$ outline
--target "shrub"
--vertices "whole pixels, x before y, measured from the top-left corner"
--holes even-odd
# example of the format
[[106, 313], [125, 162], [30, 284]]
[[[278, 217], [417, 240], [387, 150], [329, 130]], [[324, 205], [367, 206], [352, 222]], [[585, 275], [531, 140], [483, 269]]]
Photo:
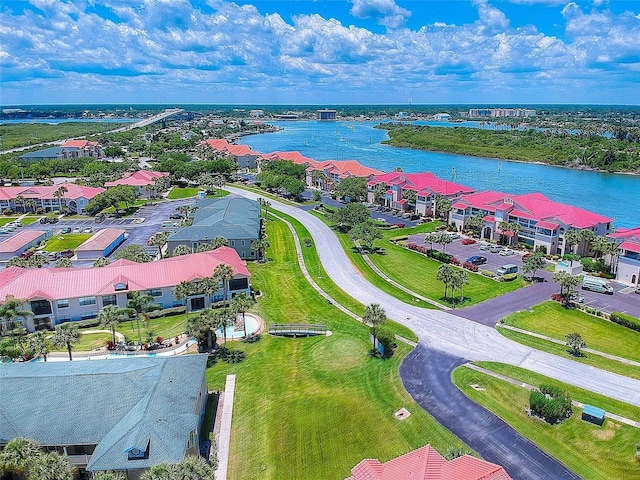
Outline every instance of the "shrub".
[[150, 319], [163, 317], [176, 315], [181, 314], [186, 312], [186, 306], [179, 306], [177, 307], [172, 307], [164, 309], [160, 309], [153, 311], [146, 313]]
[[114, 344], [112, 340], [108, 340], [106, 346], [108, 350], [114, 350], [115, 348]]
[[530, 396], [530, 409], [532, 414], [542, 418], [547, 422], [551, 424], [556, 424], [570, 417], [572, 413], [571, 399], [569, 395], [558, 387], [550, 385], [540, 385], [540, 391], [531, 391]]
[[459, 266], [461, 265], [461, 262], [455, 257], [451, 257], [449, 263], [454, 265]]
[[640, 319], [634, 317], [630, 315], [620, 312], [615, 311], [610, 314], [610, 319], [611, 321], [630, 329], [640, 332]]
[[156, 339], [156, 343], [160, 344], [163, 343], [163, 337], [159, 336]]
[[384, 357], [387, 358], [392, 356], [397, 345], [395, 341], [395, 336], [393, 332], [386, 327], [382, 326], [383, 327], [378, 328], [377, 335], [377, 339], [384, 347]]
[[74, 324], [78, 326], [78, 328], [86, 328], [97, 327], [100, 323], [100, 322], [97, 317], [96, 318], [92, 318], [73, 322]]
[[473, 272], [478, 272], [479, 269], [478, 266], [472, 263], [468, 262], [464, 262], [462, 266], [464, 268]]
[[261, 340], [261, 335], [259, 334], [255, 335], [250, 335], [245, 338], [242, 339], [242, 342], [247, 343], [255, 343]]
[[496, 276], [495, 272], [488, 270], [483, 270], [479, 272], [484, 276], [486, 276], [490, 278], [494, 278]]
[[13, 214], [13, 210], [12, 210], [8, 208], [7, 208], [3, 210], [3, 214], [8, 216]]
[[230, 364], [235, 364], [240, 363], [245, 360], [246, 356], [245, 352], [236, 350], [231, 350], [226, 352], [226, 354], [222, 357], [225, 361], [226, 362]]
[[434, 249], [431, 253], [432, 258], [433, 258], [443, 263], [451, 263], [452, 256], [448, 254], [435, 250]]
[[561, 302], [559, 303], [564, 303], [565, 299], [565, 295], [559, 294], [560, 293], [555, 293], [551, 295], [551, 299], [554, 301]]
[[35, 211], [35, 214], [40, 215], [44, 213], [44, 209], [42, 207], [38, 207]]
[[510, 274], [505, 274], [501, 277], [503, 281], [512, 281], [518, 277], [517, 273], [508, 273]]
[[303, 240], [305, 248], [306, 247], [311, 247], [312, 245], [312, 241], [310, 237], [305, 237]]
[[406, 235], [400, 235], [402, 236], [398, 236], [392, 237], [389, 239], [389, 241], [394, 242], [398, 242], [403, 241], [408, 239], [408, 236]]

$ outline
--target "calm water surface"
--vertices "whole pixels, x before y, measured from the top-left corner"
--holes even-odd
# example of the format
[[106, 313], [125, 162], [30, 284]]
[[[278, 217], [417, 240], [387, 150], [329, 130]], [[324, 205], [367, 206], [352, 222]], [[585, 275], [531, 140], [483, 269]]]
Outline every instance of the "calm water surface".
[[[372, 128], [379, 122], [333, 122], [300, 121], [296, 122], [269, 122], [285, 128], [279, 132], [243, 137], [239, 143], [247, 144], [253, 149], [263, 153], [294, 150], [317, 160], [340, 160], [355, 159], [368, 166], [384, 171], [392, 171], [396, 166], [409, 173], [429, 171], [444, 179], [453, 180], [478, 190], [495, 190], [516, 194], [541, 192], [556, 201], [576, 206], [614, 218], [616, 227], [640, 227], [640, 176], [625, 175], [575, 170], [545, 165], [504, 161], [495, 159], [423, 151], [392, 147], [380, 144], [387, 136], [385, 131]], [[455, 126], [466, 125], [461, 123], [423, 122], [423, 124], [442, 126]]]

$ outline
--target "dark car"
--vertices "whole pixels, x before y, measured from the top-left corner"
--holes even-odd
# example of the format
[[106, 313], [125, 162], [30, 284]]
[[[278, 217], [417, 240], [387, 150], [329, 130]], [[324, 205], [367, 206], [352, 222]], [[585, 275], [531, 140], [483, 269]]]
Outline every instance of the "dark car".
[[65, 227], [61, 229], [61, 233], [64, 234], [71, 233], [72, 231], [71, 227]]
[[181, 219], [184, 217], [181, 214], [177, 213], [172, 213], [169, 215], [169, 219]]
[[69, 258], [73, 257], [75, 252], [72, 250], [64, 250], [60, 252], [60, 254], [62, 257]]
[[465, 261], [467, 262], [476, 265], [481, 265], [486, 263], [487, 261], [486, 257], [476, 255], [471, 257], [470, 257]]

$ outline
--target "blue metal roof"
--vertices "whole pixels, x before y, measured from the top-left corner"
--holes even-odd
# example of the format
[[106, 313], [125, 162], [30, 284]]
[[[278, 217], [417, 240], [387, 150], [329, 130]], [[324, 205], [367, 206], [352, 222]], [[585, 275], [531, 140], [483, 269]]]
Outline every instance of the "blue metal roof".
[[62, 147], [52, 147], [23, 154], [18, 158], [26, 160], [32, 159], [51, 158], [57, 158], [61, 157]]
[[[200, 412], [196, 412], [206, 369], [206, 355], [186, 355], [173, 357], [140, 357], [124, 359], [14, 364], [0, 365], [0, 439], [6, 440], [19, 436], [35, 439], [43, 445], [97, 444], [87, 470], [94, 471], [111, 469], [118, 470], [147, 467], [164, 462], [175, 463], [183, 460], [190, 431], [198, 428]], [[144, 459], [129, 460], [127, 450], [138, 447], [143, 443], [149, 443], [149, 457]], [[16, 408], [18, 403], [25, 403], [24, 407]]]
[[605, 410], [602, 409], [594, 406], [589, 405], [585, 405], [583, 411], [584, 414], [597, 418], [601, 419], [605, 417]]

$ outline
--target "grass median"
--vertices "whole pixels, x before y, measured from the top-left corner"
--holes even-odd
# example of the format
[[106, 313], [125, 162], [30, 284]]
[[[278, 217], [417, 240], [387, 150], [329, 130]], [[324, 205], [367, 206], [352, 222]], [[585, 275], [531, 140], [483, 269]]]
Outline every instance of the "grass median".
[[[344, 478], [349, 475], [350, 469], [364, 458], [378, 458], [385, 461], [428, 443], [442, 451], [462, 444], [415, 403], [402, 386], [398, 372], [401, 360], [411, 349], [400, 343], [392, 359], [380, 360], [369, 357], [368, 328], [330, 305], [304, 279], [298, 265], [295, 248], [288, 228], [282, 221], [272, 220], [268, 224], [270, 246], [267, 252], [270, 262], [249, 264], [254, 287], [264, 293], [255, 309], [268, 323], [323, 323], [332, 331], [332, 336], [292, 339], [267, 336], [252, 344], [230, 342], [228, 347], [245, 351], [248, 359], [239, 364], [218, 363], [206, 371], [210, 389], [223, 389], [226, 374], [237, 374], [231, 441], [230, 479]], [[394, 418], [393, 413], [404, 406], [413, 414], [402, 422]]]
[[[639, 465], [635, 455], [636, 446], [640, 441], [640, 429], [607, 419], [601, 427], [580, 420], [581, 411], [575, 408], [572, 417], [559, 425], [551, 425], [528, 415], [526, 410], [529, 405], [529, 391], [520, 387], [465, 367], [458, 367], [452, 374], [453, 381], [468, 397], [480, 404], [501, 418], [524, 436], [586, 480], [604, 480], [629, 478], [637, 478]], [[596, 400], [589, 396], [583, 396], [574, 387], [570, 387], [527, 371], [521, 371], [519, 375], [525, 375], [526, 383], [548, 383], [557, 384], [568, 391], [575, 401]], [[500, 373], [514, 377], [511, 367], [503, 366]], [[470, 385], [480, 386], [483, 390], [474, 389]], [[492, 364], [481, 363], [485, 367]]]

